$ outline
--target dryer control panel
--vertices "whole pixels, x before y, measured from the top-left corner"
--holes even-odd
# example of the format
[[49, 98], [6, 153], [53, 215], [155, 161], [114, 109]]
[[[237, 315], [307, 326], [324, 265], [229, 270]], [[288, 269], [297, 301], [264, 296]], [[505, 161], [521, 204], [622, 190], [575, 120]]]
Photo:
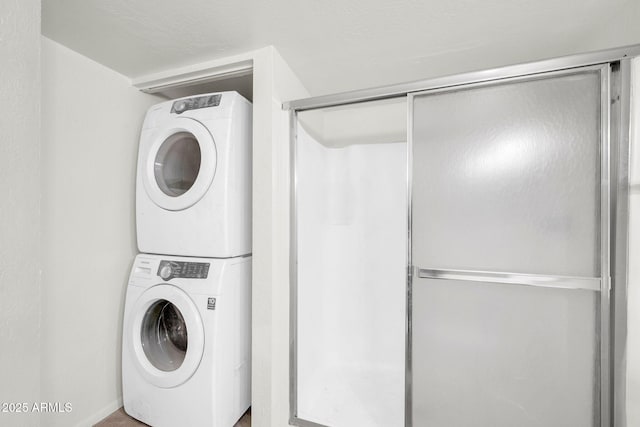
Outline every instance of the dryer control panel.
[[186, 111], [191, 110], [210, 107], [214, 107], [219, 105], [222, 95], [218, 94], [205, 96], [182, 99], [176, 101], [172, 104], [171, 113], [175, 113], [180, 114]]
[[184, 262], [162, 260], [159, 265], [157, 274], [164, 280], [170, 280], [174, 278], [203, 279], [207, 279], [210, 266], [210, 263]]

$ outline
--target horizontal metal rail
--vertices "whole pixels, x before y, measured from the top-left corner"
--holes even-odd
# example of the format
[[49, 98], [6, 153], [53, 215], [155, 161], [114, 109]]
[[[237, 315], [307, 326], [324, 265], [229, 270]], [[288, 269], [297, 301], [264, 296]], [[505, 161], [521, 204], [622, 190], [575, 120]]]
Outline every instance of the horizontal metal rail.
[[597, 291], [601, 291], [601, 278], [597, 277], [579, 277], [515, 273], [503, 272], [459, 270], [429, 269], [417, 268], [417, 274], [418, 278], [438, 279], [497, 283], [567, 289], [579, 289]]
[[521, 76], [536, 74], [553, 70], [559, 70], [608, 63], [631, 57], [640, 56], [640, 44], [590, 52], [526, 63], [506, 66], [487, 70], [473, 71], [465, 73], [367, 89], [359, 90], [283, 102], [282, 109], [300, 111], [311, 109], [322, 108], [401, 96], [408, 93], [441, 88], [448, 88], [468, 84]]

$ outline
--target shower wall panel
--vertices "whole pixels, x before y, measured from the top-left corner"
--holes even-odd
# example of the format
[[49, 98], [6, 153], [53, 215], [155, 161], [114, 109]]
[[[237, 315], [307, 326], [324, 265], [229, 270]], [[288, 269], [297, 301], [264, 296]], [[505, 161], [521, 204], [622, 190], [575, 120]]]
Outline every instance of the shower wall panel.
[[404, 422], [406, 255], [406, 142], [366, 143], [371, 139], [346, 141], [328, 146], [321, 132], [314, 139], [305, 128], [305, 119], [301, 114], [297, 140], [297, 259], [297, 418], [332, 427], [363, 426], [401, 426]]

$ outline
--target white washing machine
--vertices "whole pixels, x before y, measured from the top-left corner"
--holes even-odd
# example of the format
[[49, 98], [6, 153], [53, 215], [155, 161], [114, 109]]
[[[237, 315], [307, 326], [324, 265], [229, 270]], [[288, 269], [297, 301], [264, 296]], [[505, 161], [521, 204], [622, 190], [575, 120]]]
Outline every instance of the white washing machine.
[[231, 427], [250, 406], [250, 365], [251, 257], [224, 259], [190, 258], [141, 254], [135, 258], [127, 289], [123, 328], [122, 372], [124, 408], [129, 415], [147, 424], [158, 427], [192, 426]]
[[137, 169], [136, 200], [136, 222], [138, 247], [140, 252], [149, 253], [222, 258], [245, 255], [251, 253], [251, 176], [252, 104], [236, 92], [222, 92], [179, 99], [158, 104], [150, 108], [146, 115], [141, 133]]

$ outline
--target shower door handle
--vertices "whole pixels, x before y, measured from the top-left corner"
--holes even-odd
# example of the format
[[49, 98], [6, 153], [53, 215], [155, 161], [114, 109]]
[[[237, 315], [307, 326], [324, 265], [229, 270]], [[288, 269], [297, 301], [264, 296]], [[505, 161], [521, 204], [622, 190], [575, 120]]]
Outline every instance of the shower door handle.
[[528, 274], [504, 272], [460, 270], [444, 269], [422, 268], [416, 267], [415, 269], [417, 278], [465, 281], [508, 284], [543, 287], [571, 289], [582, 289], [596, 291], [601, 291], [601, 278], [597, 277], [581, 277], [550, 275]]

